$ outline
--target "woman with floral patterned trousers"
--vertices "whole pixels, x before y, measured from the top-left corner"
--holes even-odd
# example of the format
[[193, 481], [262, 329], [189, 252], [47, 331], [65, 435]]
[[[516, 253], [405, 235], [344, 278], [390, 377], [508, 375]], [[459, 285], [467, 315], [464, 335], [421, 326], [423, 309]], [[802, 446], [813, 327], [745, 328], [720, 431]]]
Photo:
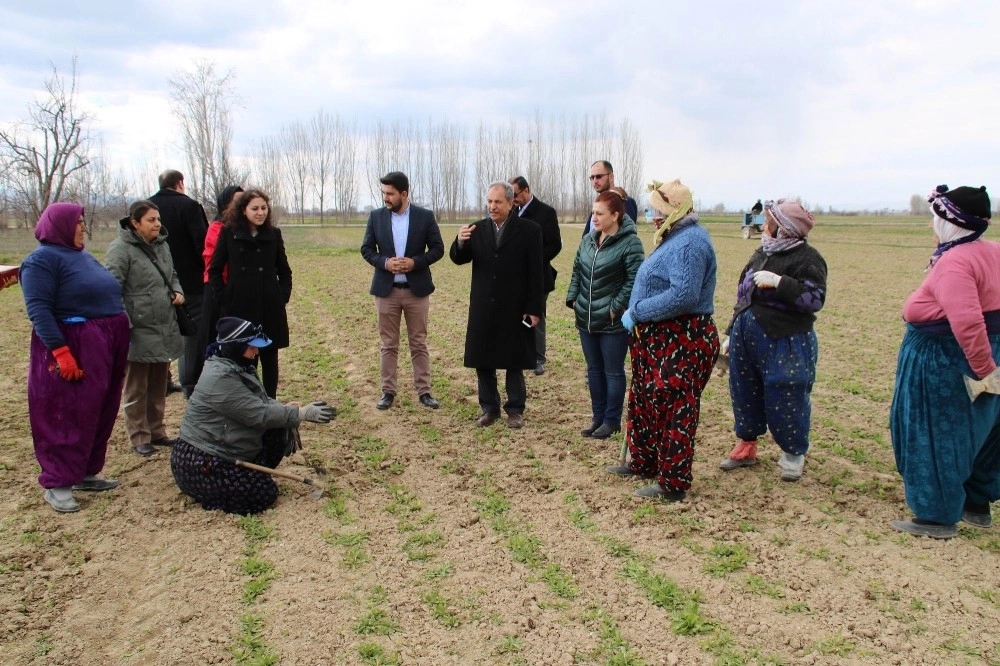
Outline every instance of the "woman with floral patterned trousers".
[[651, 186], [650, 204], [665, 217], [654, 235], [655, 247], [638, 271], [627, 310], [622, 317], [622, 323], [630, 333], [632, 380], [628, 403], [628, 423], [626, 440], [632, 459], [627, 465], [609, 467], [608, 472], [622, 476], [637, 476], [655, 479], [656, 483], [636, 490], [637, 497], [682, 501], [691, 485], [694, 442], [700, 414], [700, 397], [708, 381], [719, 352], [719, 337], [713, 318], [716, 277], [716, 257], [707, 231], [699, 225], [693, 210], [691, 190], [677, 180], [667, 184], [655, 183]]

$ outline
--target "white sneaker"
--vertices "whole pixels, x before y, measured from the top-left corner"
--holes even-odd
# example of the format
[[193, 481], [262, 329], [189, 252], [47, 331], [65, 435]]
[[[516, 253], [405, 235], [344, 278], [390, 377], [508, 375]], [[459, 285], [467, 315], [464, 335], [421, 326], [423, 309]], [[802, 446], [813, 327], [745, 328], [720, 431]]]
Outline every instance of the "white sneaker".
[[780, 479], [784, 481], [798, 481], [802, 476], [804, 465], [804, 455], [794, 455], [783, 452], [779, 460], [779, 465], [781, 469]]

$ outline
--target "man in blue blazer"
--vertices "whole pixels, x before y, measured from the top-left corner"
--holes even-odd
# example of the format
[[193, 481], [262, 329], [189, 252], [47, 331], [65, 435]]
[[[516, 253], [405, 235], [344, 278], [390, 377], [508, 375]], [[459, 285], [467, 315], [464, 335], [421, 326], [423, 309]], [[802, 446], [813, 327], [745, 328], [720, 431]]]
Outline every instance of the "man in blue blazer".
[[390, 408], [397, 392], [397, 366], [401, 316], [405, 318], [415, 386], [421, 404], [432, 409], [439, 408], [439, 402], [431, 395], [431, 376], [429, 355], [427, 347], [427, 329], [429, 313], [429, 295], [435, 290], [429, 266], [443, 257], [444, 246], [433, 211], [409, 204], [409, 181], [405, 174], [394, 171], [379, 179], [385, 206], [370, 213], [361, 249], [362, 257], [375, 268], [370, 290], [376, 302], [380, 340], [380, 369], [382, 394], [375, 406], [382, 411]]

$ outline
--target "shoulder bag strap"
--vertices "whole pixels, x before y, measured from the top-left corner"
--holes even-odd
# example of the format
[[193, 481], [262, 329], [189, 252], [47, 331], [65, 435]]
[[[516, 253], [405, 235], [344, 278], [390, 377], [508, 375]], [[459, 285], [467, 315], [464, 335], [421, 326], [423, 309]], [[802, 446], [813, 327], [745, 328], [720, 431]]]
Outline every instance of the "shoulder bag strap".
[[164, 272], [160, 267], [153, 252], [147, 247], [140, 245], [139, 247], [150, 260], [154, 267], [160, 275], [164, 282], [171, 297], [176, 293], [173, 289], [171, 284]]

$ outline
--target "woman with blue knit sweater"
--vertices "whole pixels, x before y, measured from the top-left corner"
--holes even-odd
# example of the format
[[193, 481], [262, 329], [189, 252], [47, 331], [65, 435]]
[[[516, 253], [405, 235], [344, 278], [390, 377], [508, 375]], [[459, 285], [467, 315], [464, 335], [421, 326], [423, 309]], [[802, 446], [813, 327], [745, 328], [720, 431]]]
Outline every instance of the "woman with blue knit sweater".
[[678, 180], [665, 184], [653, 183], [649, 203], [665, 217], [654, 235], [655, 248], [638, 270], [627, 310], [622, 317], [622, 323], [629, 332], [632, 379], [628, 402], [628, 424], [626, 440], [632, 457], [628, 465], [608, 467], [609, 473], [655, 479], [655, 483], [635, 491], [638, 497], [682, 501], [691, 485], [694, 438], [699, 420], [700, 399], [719, 353], [719, 335], [712, 316], [717, 263], [710, 237], [693, 212], [692, 192]]

